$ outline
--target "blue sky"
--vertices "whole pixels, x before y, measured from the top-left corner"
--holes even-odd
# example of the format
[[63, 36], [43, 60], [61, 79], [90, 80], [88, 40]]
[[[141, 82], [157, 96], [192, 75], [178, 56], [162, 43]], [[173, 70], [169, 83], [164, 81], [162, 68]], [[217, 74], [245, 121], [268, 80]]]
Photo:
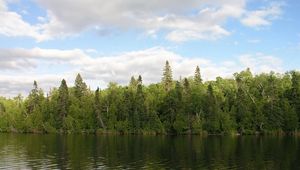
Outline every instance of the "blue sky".
[[146, 84], [159, 81], [163, 65], [166, 59], [171, 62], [175, 78], [192, 75], [196, 65], [200, 66], [202, 75], [205, 80], [213, 79], [217, 76], [229, 77], [235, 72], [240, 71], [249, 66], [254, 73], [274, 71], [281, 72], [300, 68], [300, 26], [299, 15], [300, 3], [295, 0], [230, 0], [226, 1], [216, 0], [155, 0], [151, 1], [131, 0], [115, 0], [107, 1], [87, 0], [0, 0], [0, 95], [11, 96], [21, 93], [27, 94], [30, 89], [33, 80], [37, 80], [40, 86], [48, 90], [52, 87], [57, 86], [62, 78], [66, 78], [71, 87], [76, 73], [80, 72], [93, 89], [98, 86], [104, 88], [110, 80], [126, 85], [131, 75], [142, 75]]

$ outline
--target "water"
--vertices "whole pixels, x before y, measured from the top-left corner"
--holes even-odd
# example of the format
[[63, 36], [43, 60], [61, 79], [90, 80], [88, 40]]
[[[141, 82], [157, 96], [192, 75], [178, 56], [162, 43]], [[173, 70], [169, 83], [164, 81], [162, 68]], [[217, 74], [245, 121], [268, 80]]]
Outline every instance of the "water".
[[253, 136], [237, 137], [229, 137], [211, 136], [207, 137], [193, 136], [181, 136], [177, 137], [165, 136], [113, 136], [75, 135], [44, 135], [22, 134], [0, 134], [0, 169], [273, 169], [300, 169], [300, 138], [294, 137], [257, 137]]

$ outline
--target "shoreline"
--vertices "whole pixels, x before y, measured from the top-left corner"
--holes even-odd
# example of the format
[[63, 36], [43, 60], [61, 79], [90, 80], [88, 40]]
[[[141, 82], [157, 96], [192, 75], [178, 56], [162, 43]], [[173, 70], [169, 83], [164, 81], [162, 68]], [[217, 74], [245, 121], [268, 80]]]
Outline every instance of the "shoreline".
[[133, 132], [125, 131], [127, 132], [122, 131], [112, 130], [105, 130], [101, 129], [95, 130], [70, 131], [65, 131], [47, 132], [39, 131], [35, 130], [26, 132], [19, 131], [15, 129], [14, 130], [8, 131], [4, 131], [0, 130], [0, 133], [5, 134], [41, 134], [39, 135], [54, 134], [68, 135], [75, 134], [83, 134], [104, 135], [116, 135], [123, 136], [127, 135], [138, 136], [300, 136], [300, 131], [291, 132], [277, 131], [256, 132], [252, 133], [240, 133], [236, 132], [222, 133], [209, 133], [206, 131], [193, 132], [179, 133], [169, 133], [163, 132], [147, 131]]

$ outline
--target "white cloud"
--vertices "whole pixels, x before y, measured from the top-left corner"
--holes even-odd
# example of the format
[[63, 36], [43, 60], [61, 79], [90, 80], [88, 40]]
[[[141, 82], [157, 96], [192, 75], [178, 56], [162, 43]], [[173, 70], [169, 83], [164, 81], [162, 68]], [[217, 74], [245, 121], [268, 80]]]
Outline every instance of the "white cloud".
[[38, 61], [49, 60], [52, 62], [57, 63], [67, 63], [75, 65], [80, 63], [80, 60], [88, 60], [89, 58], [90, 57], [81, 50], [77, 49], [69, 50], [47, 49], [36, 48], [28, 49], [19, 48], [15, 48], [13, 49], [0, 49], [0, 70], [23, 70], [35, 68], [38, 66]]
[[40, 29], [39, 26], [35, 26], [31, 25], [23, 20], [21, 16], [15, 12], [8, 11], [8, 10], [3, 1], [0, 1], [0, 34], [13, 37], [20, 36], [27, 36], [32, 37], [35, 39], [39, 40], [43, 39], [41, 34], [39, 32]]
[[283, 4], [281, 3], [270, 3], [272, 4], [268, 7], [265, 7], [261, 9], [252, 11], [247, 13], [245, 17], [241, 20], [242, 24], [243, 24], [250, 27], [258, 27], [271, 25], [272, 20], [273, 20], [279, 17], [282, 13], [282, 8]]
[[175, 53], [159, 47], [143, 50], [124, 53], [115, 56], [99, 57], [85, 62], [81, 62], [83, 65], [81, 71], [86, 74], [87, 77], [93, 79], [99, 79], [105, 81], [103, 82], [116, 81], [122, 83], [127, 83], [131, 75], [135, 75], [136, 76], [140, 74], [144, 77], [145, 83], [155, 82], [160, 81], [162, 69], [164, 64], [167, 59], [173, 65], [174, 73], [174, 77], [178, 78], [181, 75], [187, 75], [192, 74], [196, 66], [195, 64], [199, 64], [201, 66], [205, 66], [210, 65], [210, 61], [206, 59], [198, 58], [193, 58], [187, 59]]
[[[179, 0], [166, 0], [162, 1], [156, 0], [151, 1], [127, 0], [97, 1], [98, 0], [80, 1], [41, 0], [36, 2], [48, 10], [49, 20], [50, 22], [43, 27], [46, 34], [52, 36], [61, 36], [63, 35], [77, 33], [87, 29], [97, 28], [97, 30], [104, 31], [118, 29], [123, 30], [134, 29], [143, 30], [151, 35], [155, 37], [155, 32], [162, 30], [167, 31], [166, 39], [178, 42], [196, 39], [215, 39], [231, 34], [224, 28], [224, 24], [228, 18], [236, 18], [242, 15], [245, 3], [244, 0], [238, 0], [220, 1], [214, 0], [206, 1], [189, 0], [185, 1]], [[69, 10], [64, 10], [67, 5]]]
[[247, 11], [246, 0], [229, 0], [225, 1], [215, 0], [188, 0], [184, 1], [180, 0], [154, 0], [150, 1], [130, 0], [114, 0], [108, 1], [88, 0], [84, 1], [80, 0], [36, 0], [34, 1], [47, 12], [47, 16], [35, 16], [40, 23], [34, 24], [30, 24], [23, 19], [22, 15], [8, 9], [7, 3], [19, 3], [14, 1], [0, 0], [0, 34], [8, 36], [25, 36], [35, 38], [38, 42], [52, 39], [61, 38], [74, 35], [78, 35], [82, 32], [87, 30], [99, 32], [99, 35], [105, 35], [114, 32], [132, 30], [143, 32], [152, 37], [156, 37], [156, 34], [161, 31], [165, 33], [165, 38], [170, 41], [181, 42], [192, 40], [214, 40], [231, 34], [231, 32], [226, 26], [226, 20], [231, 19], [240, 20], [245, 26], [256, 27], [270, 25], [272, 20], [279, 16], [282, 12], [282, 4], [278, 3], [271, 3], [270, 7], [265, 7], [258, 10], [251, 11]]
[[0, 78], [0, 96], [6, 96], [11, 97], [15, 96], [19, 94], [27, 95], [32, 88], [33, 86], [33, 81], [36, 80], [38, 81], [38, 85], [44, 89], [42, 90], [49, 91], [51, 87], [58, 87], [60, 82], [65, 77], [61, 77], [64, 75], [44, 75], [34, 74], [14, 75], [2, 75], [1, 73]]
[[278, 58], [273, 56], [261, 54], [262, 53], [258, 53], [253, 55], [249, 54], [246, 54], [239, 57], [239, 60], [240, 62], [243, 66], [251, 68], [251, 70], [252, 70], [257, 73], [260, 72], [271, 72], [269, 71], [282, 72], [283, 70], [282, 65], [282, 61]]
[[161, 47], [156, 47], [148, 49], [122, 53], [111, 56], [91, 56], [83, 50], [77, 49], [69, 50], [47, 49], [36, 48], [30, 49], [0, 49], [0, 64], [7, 60], [11, 62], [9, 66], [3, 67], [1, 64], [0, 71], [0, 95], [11, 96], [18, 94], [18, 93], [27, 94], [32, 87], [32, 82], [36, 79], [42, 88], [48, 91], [51, 87], [58, 86], [62, 78], [67, 79], [68, 85], [72, 86], [75, 76], [78, 72], [82, 74], [84, 78], [93, 89], [98, 86], [105, 87], [107, 83], [113, 81], [122, 84], [127, 84], [132, 75], [138, 76], [140, 74], [146, 84], [161, 81], [162, 70], [166, 60], [169, 60], [173, 70], [174, 79], [178, 79], [180, 76], [184, 77], [193, 75], [196, 65], [200, 66], [202, 75], [205, 80], [211, 80], [218, 76], [227, 77], [231, 77], [233, 73], [249, 67], [256, 73], [273, 70], [276, 71], [282, 71], [281, 66], [281, 60], [273, 56], [258, 54], [252, 55], [248, 54], [240, 56], [237, 61], [221, 61], [218, 63], [212, 61], [206, 57], [184, 57], [169, 50]]

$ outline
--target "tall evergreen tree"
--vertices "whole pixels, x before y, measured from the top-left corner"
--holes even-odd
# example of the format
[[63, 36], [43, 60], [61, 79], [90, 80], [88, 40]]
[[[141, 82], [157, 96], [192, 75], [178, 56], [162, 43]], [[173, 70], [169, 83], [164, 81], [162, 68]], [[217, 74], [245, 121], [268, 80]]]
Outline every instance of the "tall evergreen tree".
[[75, 95], [78, 99], [82, 99], [80, 98], [85, 94], [87, 90], [87, 86], [86, 84], [83, 80], [80, 74], [78, 73], [75, 80], [75, 92], [74, 90]]
[[140, 85], [142, 85], [142, 79], [141, 75], [139, 75], [137, 80], [137, 84]]
[[199, 65], [198, 67], [197, 65], [194, 76], [194, 81], [196, 85], [197, 83], [197, 85], [202, 83], [202, 78], [201, 77]]
[[185, 93], [190, 93], [190, 84], [188, 79], [186, 78], [184, 78], [184, 80], [183, 84]]
[[65, 80], [63, 79], [61, 82], [61, 84], [58, 91], [59, 92], [58, 97], [58, 124], [59, 128], [64, 128], [63, 125], [64, 120], [67, 116], [68, 115], [69, 103], [69, 96], [68, 87]]
[[135, 110], [134, 121], [135, 127], [140, 128], [142, 128], [145, 124], [147, 120], [146, 114], [145, 103], [145, 96], [143, 91], [142, 78], [140, 75], [138, 78], [138, 84], [136, 94], [135, 101]]
[[214, 93], [213, 87], [211, 83], [208, 86], [207, 92], [207, 96], [206, 111], [207, 112], [206, 119], [206, 129], [211, 133], [218, 133], [220, 132], [219, 115], [220, 110], [219, 109], [215, 94]]
[[172, 71], [168, 61], [166, 61], [163, 72], [162, 83], [164, 87], [165, 91], [170, 91], [172, 87], [173, 80], [172, 75]]
[[41, 104], [44, 97], [43, 94], [42, 90], [38, 88], [37, 82], [35, 81], [34, 80], [33, 87], [33, 88], [30, 93], [26, 101], [25, 105], [27, 110], [26, 109], [27, 114], [31, 114], [36, 108], [37, 110], [39, 106], [40, 107]]
[[189, 81], [187, 78], [184, 78], [183, 87], [183, 97], [182, 102], [183, 106], [183, 110], [185, 114], [186, 115], [184, 115], [188, 123], [189, 130], [192, 130], [192, 118], [193, 114], [192, 116], [193, 110], [194, 108], [192, 107], [191, 94], [191, 89]]

